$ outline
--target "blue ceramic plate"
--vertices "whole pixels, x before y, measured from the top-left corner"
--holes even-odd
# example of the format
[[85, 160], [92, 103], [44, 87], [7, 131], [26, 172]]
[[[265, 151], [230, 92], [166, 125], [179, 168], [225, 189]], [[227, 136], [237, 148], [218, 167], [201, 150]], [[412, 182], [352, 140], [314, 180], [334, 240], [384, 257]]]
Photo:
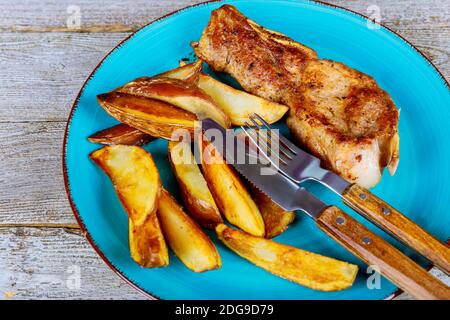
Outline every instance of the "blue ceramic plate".
[[[152, 296], [167, 299], [379, 299], [391, 296], [398, 288], [383, 278], [379, 288], [370, 290], [367, 285], [368, 274], [366, 266], [315, 227], [313, 221], [299, 213], [294, 224], [275, 240], [301, 248], [358, 264], [361, 270], [351, 289], [330, 293], [318, 292], [284, 280], [265, 271], [240, 258], [225, 247], [212, 235], [223, 261], [222, 269], [199, 274], [191, 272], [174, 256], [170, 255], [170, 266], [158, 269], [143, 269], [133, 262], [129, 255], [127, 218], [107, 176], [88, 159], [88, 154], [100, 146], [87, 142], [87, 137], [97, 131], [116, 124], [115, 120], [106, 114], [96, 102], [96, 95], [106, 92], [140, 76], [156, 74], [177, 66], [179, 59], [193, 56], [189, 41], [198, 40], [209, 19], [211, 10], [218, 8], [223, 2], [212, 2], [187, 8], [150, 24], [138, 31], [112, 51], [94, 71], [83, 87], [74, 105], [68, 122], [64, 148], [64, 171], [69, 198], [76, 216], [92, 245], [111, 268], [137, 288]], [[450, 95], [447, 83], [433, 66], [410, 44], [385, 28], [370, 28], [366, 18], [343, 9], [308, 1], [254, 1], [237, 0], [225, 2], [233, 4], [246, 15], [266, 27], [282, 32], [317, 51], [320, 57], [340, 61], [374, 77], [382, 88], [388, 91], [401, 111], [400, 123], [401, 151], [401, 163], [394, 177], [385, 174], [381, 183], [372, 190], [444, 242], [450, 234], [450, 217], [448, 210], [450, 167], [447, 162], [450, 157]], [[176, 184], [167, 160], [167, 142], [159, 138], [145, 147], [155, 158], [165, 187], [177, 195]], [[329, 204], [338, 204], [349, 213], [361, 220], [354, 212], [342, 206], [340, 200], [322, 188], [313, 185], [311, 189]], [[383, 233], [375, 230], [417, 261], [418, 257]]]

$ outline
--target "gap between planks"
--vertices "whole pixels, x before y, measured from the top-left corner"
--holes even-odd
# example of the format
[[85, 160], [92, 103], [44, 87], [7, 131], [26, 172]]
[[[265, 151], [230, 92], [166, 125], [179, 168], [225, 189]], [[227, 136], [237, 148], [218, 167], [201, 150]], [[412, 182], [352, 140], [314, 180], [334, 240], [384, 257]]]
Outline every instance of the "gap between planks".
[[61, 224], [57, 223], [23, 223], [25, 224], [19, 223], [0, 223], [0, 228], [51, 228], [72, 229], [81, 229], [79, 225], [75, 223], [65, 223]]
[[0, 125], [3, 124], [44, 124], [48, 123], [53, 124], [66, 124], [67, 122], [67, 120], [61, 119], [55, 119], [43, 120], [39, 119], [35, 120], [28, 120], [14, 119], [10, 119], [6, 120], [0, 119]]
[[139, 30], [142, 26], [131, 26], [120, 24], [114, 24], [112, 25], [97, 25], [85, 26], [78, 28], [69, 28], [65, 26], [18, 26], [6, 27], [0, 28], [1, 33], [17, 32], [28, 33], [130, 33]]

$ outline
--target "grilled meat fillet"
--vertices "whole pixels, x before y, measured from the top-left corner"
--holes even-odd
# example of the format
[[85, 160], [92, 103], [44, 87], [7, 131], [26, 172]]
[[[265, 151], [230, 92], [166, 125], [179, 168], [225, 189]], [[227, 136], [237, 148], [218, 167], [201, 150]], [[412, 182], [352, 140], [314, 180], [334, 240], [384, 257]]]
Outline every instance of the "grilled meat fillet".
[[204, 60], [216, 71], [225, 72], [233, 76], [245, 90], [270, 100], [283, 103], [290, 107], [287, 123], [295, 138], [305, 147], [322, 160], [322, 165], [336, 172], [349, 181], [368, 188], [373, 186], [379, 181], [383, 168], [387, 166], [391, 174], [395, 172], [399, 159], [399, 138], [397, 129], [399, 117], [399, 112], [389, 95], [379, 87], [374, 79], [341, 63], [318, 58], [315, 51], [277, 32], [265, 29], [243, 15], [233, 6], [225, 5], [213, 11], [208, 25], [203, 32], [201, 39], [194, 46], [197, 55]]

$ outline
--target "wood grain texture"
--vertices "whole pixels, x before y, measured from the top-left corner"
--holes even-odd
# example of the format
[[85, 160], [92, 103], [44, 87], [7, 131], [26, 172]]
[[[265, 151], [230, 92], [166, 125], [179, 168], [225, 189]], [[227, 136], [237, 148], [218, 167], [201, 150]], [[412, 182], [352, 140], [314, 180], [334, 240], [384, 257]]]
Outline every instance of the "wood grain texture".
[[[0, 226], [0, 264], [2, 268], [0, 275], [0, 300], [5, 299], [145, 299], [143, 295], [131, 287], [110, 270], [89, 245], [81, 231], [63, 228], [40, 228], [18, 227], [4, 228]], [[80, 289], [70, 289], [67, 285], [74, 266], [79, 266], [81, 275]], [[403, 294], [398, 299], [412, 299], [411, 295]], [[433, 274], [440, 277], [445, 278], [438, 270], [433, 270]]]
[[62, 147], [62, 139], [64, 134], [65, 124], [60, 122], [33, 122], [29, 123], [0, 123], [0, 147], [2, 151], [0, 155], [0, 225], [8, 224], [37, 225], [70, 224], [76, 223], [65, 194], [61, 163]]
[[[0, 31], [5, 32], [17, 31], [30, 32], [46, 32], [53, 31], [60, 32], [67, 28], [67, 21], [71, 14], [67, 12], [69, 7], [75, 5], [80, 8], [81, 18], [81, 29], [77, 32], [116, 32], [120, 30], [133, 31], [155, 19], [166, 14], [187, 6], [203, 2], [202, 0], [117, 0], [101, 1], [79, 0], [75, 1], [69, 0], [62, 0], [44, 3], [38, 0], [20, 0], [16, 1], [0, 0], [0, 12], [2, 12], [2, 18], [0, 22]], [[449, 27], [448, 17], [450, 10], [445, 0], [416, 1], [404, 0], [393, 1], [385, 0], [374, 1], [370, 0], [329, 0], [328, 3], [344, 7], [367, 16], [373, 14], [369, 6], [378, 5], [381, 12], [381, 22], [398, 30], [419, 30], [435, 28]], [[65, 32], [72, 32], [77, 30], [70, 29]]]
[[[0, 0], [0, 96], [0, 182], [0, 263], [7, 271], [0, 275], [0, 298], [93, 298], [104, 299], [143, 298], [141, 294], [129, 287], [103, 264], [79, 232], [66, 198], [61, 171], [61, 149], [65, 123], [72, 104], [85, 79], [106, 53], [133, 31], [154, 19], [181, 7], [200, 2], [196, 0], [111, 0], [107, 2], [98, 0], [62, 0], [53, 2], [34, 0]], [[395, 1], [381, 0], [335, 0], [330, 2], [369, 15], [368, 7], [375, 4], [381, 8], [381, 22], [399, 33], [424, 52], [439, 68], [448, 80], [450, 73], [450, 8], [445, 0], [418, 1], [404, 0]], [[69, 290], [61, 281], [68, 264], [73, 262], [80, 265], [83, 276], [81, 291]], [[68, 7], [75, 4], [79, 6], [81, 13], [81, 29], [67, 29]], [[433, 272], [449, 283], [449, 278], [435, 270]], [[409, 295], [403, 294], [399, 299], [411, 299]]]
[[[144, 296], [129, 286], [104, 264], [87, 242], [80, 230], [76, 230], [61, 228], [0, 228], [0, 264], [2, 268], [0, 275], [0, 299], [137, 299], [143, 299]], [[78, 289], [76, 275], [78, 270], [80, 275]]]
[[380, 273], [404, 290], [417, 299], [430, 300], [450, 300], [450, 288], [431, 275], [412, 260], [403, 254], [397, 249], [365, 227], [340, 209], [334, 206], [330, 206], [323, 211], [317, 219], [317, 224], [319, 228], [338, 242], [344, 247], [369, 265], [376, 266], [380, 269]]
[[[106, 1], [102, 0], [91, 1], [87, 0], [63, 0], [44, 2], [37, 0], [20, 0], [16, 1], [0, 0], [0, 12], [2, 12], [2, 18], [0, 22], [0, 31], [7, 32], [127, 32], [134, 31], [146, 24], [170, 12], [205, 1], [199, 0], [110, 0]], [[67, 21], [76, 9], [70, 6], [78, 6], [81, 16], [81, 29], [69, 29]]]
[[[105, 55], [130, 33], [67, 33], [5, 32], [0, 34], [0, 69], [2, 73], [0, 80], [0, 94], [3, 98], [0, 102], [0, 122], [19, 121], [66, 121], [71, 105], [83, 83], [92, 70]], [[444, 76], [448, 79], [450, 75], [450, 23], [442, 18], [440, 12], [435, 23], [422, 28], [422, 23], [415, 22], [422, 18], [427, 20], [432, 12], [416, 6], [410, 6], [402, 8], [411, 15], [396, 12], [401, 8], [390, 5], [379, 6], [390, 14], [394, 14], [396, 21], [402, 21], [401, 16], [411, 21], [409, 27], [404, 29], [397, 27], [391, 19], [393, 27], [420, 49], [438, 65]], [[367, 7], [362, 7], [363, 14]], [[410, 8], [416, 8], [412, 13]]]
[[109, 51], [128, 35], [121, 33], [72, 34], [48, 33], [41, 34], [35, 33], [0, 33], [0, 69], [2, 73], [0, 80], [0, 122], [58, 121], [62, 122], [66, 121], [73, 102], [86, 79], [94, 68]]
[[439, 267], [450, 275], [450, 250], [448, 246], [442, 243], [405, 216], [397, 210], [386, 203], [381, 199], [377, 197], [364, 188], [354, 184], [346, 189], [343, 194], [344, 202], [349, 203], [351, 207], [355, 208], [364, 215], [369, 217], [371, 221], [375, 222], [393, 234], [410, 247], [429, 259], [434, 265]]

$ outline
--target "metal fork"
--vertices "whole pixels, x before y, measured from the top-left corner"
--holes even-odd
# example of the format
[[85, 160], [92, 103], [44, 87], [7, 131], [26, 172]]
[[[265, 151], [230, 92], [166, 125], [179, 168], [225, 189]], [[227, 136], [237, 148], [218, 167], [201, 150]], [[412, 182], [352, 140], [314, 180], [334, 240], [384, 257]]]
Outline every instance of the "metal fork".
[[296, 183], [311, 179], [319, 182], [341, 196], [345, 204], [375, 224], [427, 258], [446, 273], [450, 275], [450, 249], [445, 245], [400, 212], [378, 197], [359, 185], [350, 183], [331, 171], [321, 168], [319, 159], [297, 147], [285, 137], [277, 132], [258, 114], [254, 114], [249, 117], [251, 124], [245, 121], [245, 125], [241, 127], [263, 156], [269, 160], [281, 173]]
[[245, 126], [240, 126], [243, 130], [265, 158], [267, 158], [277, 170], [287, 177], [295, 182], [299, 183], [305, 180], [315, 180], [341, 195], [350, 184], [339, 176], [332, 172], [321, 168], [320, 164], [320, 160], [316, 157], [300, 149], [281, 134], [279, 134], [259, 115], [255, 113], [248, 118], [252, 124], [245, 122]]

